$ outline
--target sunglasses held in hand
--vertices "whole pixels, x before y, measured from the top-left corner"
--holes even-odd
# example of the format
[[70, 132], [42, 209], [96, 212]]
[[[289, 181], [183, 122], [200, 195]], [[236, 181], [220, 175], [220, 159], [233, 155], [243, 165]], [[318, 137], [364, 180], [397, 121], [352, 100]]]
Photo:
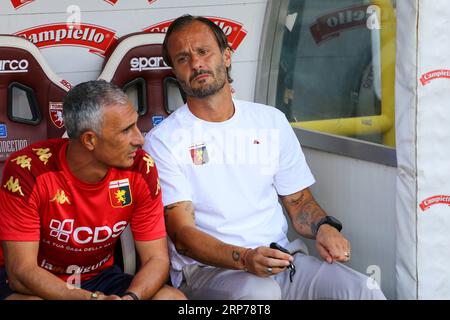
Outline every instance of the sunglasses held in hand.
[[[285, 248], [278, 244], [274, 242], [273, 241], [270, 245], [270, 248], [279, 250], [290, 255], [292, 254]], [[293, 276], [295, 275], [296, 271], [295, 265], [291, 262], [289, 266], [288, 265], [288, 269], [290, 269], [290, 273], [289, 275], [291, 284], [293, 281]]]

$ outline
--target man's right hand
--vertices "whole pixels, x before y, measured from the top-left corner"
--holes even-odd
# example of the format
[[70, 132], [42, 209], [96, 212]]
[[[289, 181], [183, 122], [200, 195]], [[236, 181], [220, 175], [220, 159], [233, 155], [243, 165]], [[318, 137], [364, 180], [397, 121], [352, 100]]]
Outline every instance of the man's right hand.
[[245, 264], [248, 271], [252, 273], [261, 277], [268, 277], [279, 273], [284, 271], [290, 264], [293, 260], [292, 256], [279, 250], [270, 248], [268, 247], [262, 246], [254, 249], [250, 249], [247, 253], [245, 257]]

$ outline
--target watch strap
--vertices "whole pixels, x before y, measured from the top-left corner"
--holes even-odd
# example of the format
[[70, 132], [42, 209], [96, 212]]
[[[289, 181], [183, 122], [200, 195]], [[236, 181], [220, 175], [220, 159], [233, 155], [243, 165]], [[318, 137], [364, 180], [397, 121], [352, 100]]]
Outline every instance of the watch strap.
[[126, 291], [122, 296], [122, 297], [127, 295], [131, 297], [134, 300], [140, 300], [138, 296], [133, 292], [129, 291]]
[[313, 224], [312, 229], [312, 231], [315, 238], [321, 225], [326, 224], [327, 224], [333, 227], [339, 231], [339, 233], [342, 229], [342, 225], [341, 222], [337, 219], [331, 216], [325, 216], [316, 223], [318, 224]]

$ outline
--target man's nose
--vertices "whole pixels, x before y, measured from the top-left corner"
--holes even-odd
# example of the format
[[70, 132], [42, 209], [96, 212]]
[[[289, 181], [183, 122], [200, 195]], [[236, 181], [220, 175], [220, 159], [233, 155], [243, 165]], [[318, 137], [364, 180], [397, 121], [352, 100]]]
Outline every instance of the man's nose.
[[144, 143], [144, 138], [140, 130], [136, 124], [133, 129], [133, 136], [131, 142], [133, 146], [135, 146], [142, 147]]
[[202, 60], [199, 56], [199, 55], [194, 53], [191, 57], [191, 63], [192, 69], [196, 70], [201, 69], [202, 69]]

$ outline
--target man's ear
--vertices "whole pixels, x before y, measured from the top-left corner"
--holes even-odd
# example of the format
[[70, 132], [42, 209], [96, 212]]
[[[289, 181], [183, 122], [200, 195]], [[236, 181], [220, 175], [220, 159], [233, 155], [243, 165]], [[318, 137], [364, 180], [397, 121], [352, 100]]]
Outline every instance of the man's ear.
[[95, 149], [97, 142], [97, 136], [95, 132], [90, 130], [89, 130], [87, 131], [86, 131], [80, 135], [80, 140], [83, 146], [86, 147], [89, 151], [93, 151]]
[[227, 47], [228, 48], [225, 48], [223, 53], [224, 63], [225, 67], [227, 68], [231, 66], [231, 53], [232, 55], [231, 49]]
[[177, 71], [173, 65], [171, 68], [171, 69], [176, 78], [177, 78]]

